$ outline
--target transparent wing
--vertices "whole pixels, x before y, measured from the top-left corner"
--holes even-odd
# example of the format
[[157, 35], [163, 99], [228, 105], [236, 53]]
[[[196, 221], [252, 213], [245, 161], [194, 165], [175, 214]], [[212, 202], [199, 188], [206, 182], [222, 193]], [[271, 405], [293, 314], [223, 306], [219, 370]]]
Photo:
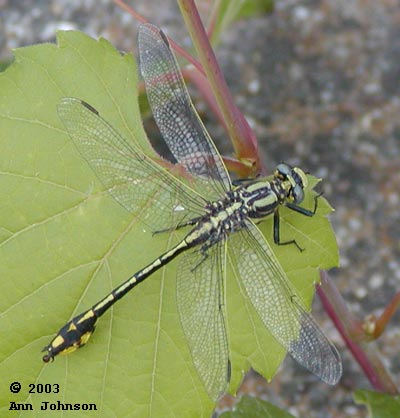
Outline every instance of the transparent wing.
[[210, 397], [215, 400], [226, 390], [230, 379], [230, 368], [227, 338], [224, 317], [224, 302], [223, 281], [225, 277], [225, 258], [224, 243], [220, 242], [209, 249], [208, 258], [204, 258], [200, 251], [195, 251], [184, 255], [180, 263], [177, 276], [177, 304], [183, 329], [191, 352], [194, 365]]
[[305, 309], [300, 299], [287, 277], [261, 232], [252, 222], [246, 220], [246, 227], [230, 236], [228, 244], [231, 259], [234, 261], [236, 269], [239, 273], [243, 284], [252, 303], [265, 325], [275, 338], [293, 357], [298, 362], [328, 384], [336, 384], [342, 374], [342, 366], [340, 356], [335, 347], [325, 335], [311, 315]]
[[58, 105], [58, 113], [69, 134], [81, 154], [86, 160], [112, 196], [124, 207], [129, 211], [137, 214], [147, 224], [152, 226], [156, 230], [162, 228], [170, 228], [187, 218], [191, 218], [201, 215], [204, 211], [205, 202], [201, 197], [178, 180], [144, 154], [133, 142], [128, 142], [89, 105], [81, 100], [73, 98], [63, 98]]
[[210, 200], [217, 200], [227, 190], [231, 188], [230, 178], [220, 156], [202, 123], [192, 103], [184, 83], [182, 75], [179, 69], [166, 37], [161, 30], [150, 24], [140, 26], [139, 37], [140, 66], [142, 75], [145, 81], [147, 94], [153, 115], [167, 145], [179, 164], [185, 167], [187, 171], [203, 180], [203, 186]]

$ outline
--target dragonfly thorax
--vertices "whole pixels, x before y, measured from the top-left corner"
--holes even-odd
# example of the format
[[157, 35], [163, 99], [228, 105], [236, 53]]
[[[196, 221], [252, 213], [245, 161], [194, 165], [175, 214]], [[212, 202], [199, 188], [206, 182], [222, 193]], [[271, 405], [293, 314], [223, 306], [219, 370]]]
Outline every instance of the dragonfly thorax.
[[255, 181], [239, 188], [236, 192], [241, 198], [247, 214], [250, 218], [261, 218], [269, 215], [275, 211], [279, 204], [279, 197], [282, 193], [282, 190], [278, 190], [273, 182], [265, 181]]
[[254, 218], [261, 218], [271, 215], [279, 206], [287, 201], [293, 203], [298, 204], [302, 202], [304, 198], [304, 189], [307, 185], [307, 179], [305, 174], [301, 169], [282, 163], [276, 167], [273, 180], [268, 181], [264, 180], [251, 182], [235, 190], [235, 195], [239, 196], [242, 201], [249, 217]]
[[247, 215], [247, 207], [240, 194], [234, 191], [232, 191], [227, 193], [225, 198], [211, 203], [206, 207], [207, 214], [204, 219], [211, 222], [216, 228], [221, 228], [225, 230], [229, 230], [239, 223], [241, 223]]

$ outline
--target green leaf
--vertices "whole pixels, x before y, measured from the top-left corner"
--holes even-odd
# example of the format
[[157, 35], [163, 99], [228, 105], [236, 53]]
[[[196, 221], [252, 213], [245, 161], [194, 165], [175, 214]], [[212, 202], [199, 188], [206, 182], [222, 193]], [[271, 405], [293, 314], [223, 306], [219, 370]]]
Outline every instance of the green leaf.
[[235, 406], [235, 409], [232, 411], [226, 412], [220, 415], [220, 418], [292, 418], [294, 416], [285, 411], [268, 402], [252, 397], [247, 396], [243, 396], [240, 400]]
[[263, 15], [272, 12], [274, 5], [274, 0], [239, 0], [235, 1], [225, 0], [220, 0], [218, 3], [219, 9], [217, 18], [215, 22], [215, 26], [212, 37], [212, 41], [213, 43], [217, 42], [220, 37], [221, 32], [233, 22], [243, 18], [248, 18], [254, 16]]
[[[143, 283], [102, 318], [94, 335], [84, 348], [68, 356], [58, 356], [54, 363], [43, 364], [40, 351], [68, 319], [93, 305], [108, 292], [168, 249], [182, 237], [182, 233], [152, 235], [145, 226], [116, 203], [103, 189], [93, 172], [76, 150], [57, 115], [56, 105], [63, 96], [77, 97], [91, 103], [126, 139], [137, 141], [147, 152], [152, 152], [143, 130], [138, 107], [136, 65], [131, 55], [122, 55], [103, 39], [96, 41], [78, 32], [59, 32], [56, 45], [40, 45], [16, 50], [14, 63], [0, 75], [0, 138], [2, 151], [0, 155], [0, 189], [3, 197], [0, 209], [0, 333], [2, 340], [0, 347], [0, 416], [15, 416], [9, 409], [10, 401], [31, 403], [36, 411], [20, 413], [23, 417], [36, 415], [42, 401], [97, 404], [97, 412], [85, 411], [84, 416], [187, 417], [209, 417], [213, 406], [195, 371], [179, 320], [175, 299], [175, 262]], [[276, 247], [272, 242], [272, 224], [270, 219], [260, 225], [303, 298], [310, 302], [318, 276], [315, 267], [328, 268], [337, 263], [337, 249], [329, 223], [325, 216], [330, 210], [324, 199], [320, 199], [316, 217], [307, 218], [288, 210], [282, 210], [281, 237], [295, 237], [305, 250], [302, 254], [293, 246]], [[267, 378], [272, 378], [285, 354], [261, 323], [232, 274], [227, 279], [228, 330], [233, 370], [231, 390], [236, 388], [242, 377], [242, 372], [252, 365]], [[59, 393], [29, 393], [29, 384], [59, 384]], [[17, 394], [11, 394], [9, 384], [20, 381], [23, 389]], [[304, 206], [313, 208], [313, 197], [308, 196]], [[62, 411], [51, 411], [53, 417], [65, 415]]]
[[0, 63], [0, 72], [4, 71], [11, 63], [13, 61], [10, 59], [4, 59], [6, 60], [1, 60]]
[[356, 403], [366, 405], [369, 413], [369, 417], [374, 418], [391, 418], [395, 417], [399, 415], [400, 407], [400, 396], [392, 396], [387, 394], [366, 390], [357, 390], [354, 394], [354, 399]]

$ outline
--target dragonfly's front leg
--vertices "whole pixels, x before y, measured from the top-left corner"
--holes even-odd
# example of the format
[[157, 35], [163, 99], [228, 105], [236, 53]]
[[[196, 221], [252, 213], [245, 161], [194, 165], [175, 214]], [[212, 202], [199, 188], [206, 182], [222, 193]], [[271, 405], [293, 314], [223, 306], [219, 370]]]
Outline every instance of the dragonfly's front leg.
[[[294, 244], [298, 249], [301, 253], [305, 248], [301, 248], [295, 239], [290, 240], [288, 241], [282, 242], [280, 238], [280, 221], [279, 212], [277, 209], [274, 213], [274, 219], [273, 232], [274, 240], [275, 244], [280, 245], [285, 245]], [[321, 193], [314, 196], [314, 206], [313, 210], [310, 210], [289, 202], [286, 202], [285, 206], [292, 210], [305, 216], [311, 217], [315, 215], [318, 205], [318, 198], [323, 194]]]
[[294, 211], [301, 214], [309, 217], [313, 217], [315, 214], [317, 210], [318, 204], [318, 198], [322, 195], [322, 191], [314, 196], [314, 206], [313, 210], [310, 210], [297, 205], [293, 203], [287, 202], [286, 201], [285, 206]]

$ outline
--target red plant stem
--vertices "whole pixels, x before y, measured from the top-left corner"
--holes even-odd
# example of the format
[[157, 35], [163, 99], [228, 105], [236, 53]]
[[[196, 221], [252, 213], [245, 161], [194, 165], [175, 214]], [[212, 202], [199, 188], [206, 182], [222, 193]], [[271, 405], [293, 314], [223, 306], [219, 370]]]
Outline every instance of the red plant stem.
[[193, 0], [178, 0], [180, 9], [198, 55], [200, 62], [201, 62], [214, 95], [222, 114], [235, 150], [236, 155], [240, 159], [248, 160], [250, 165], [252, 165], [252, 171], [257, 172], [260, 166], [257, 142], [255, 136], [244, 117], [235, 105], [222, 73], [210, 44], [204, 27], [202, 23], [197, 9]]
[[133, 16], [134, 18], [142, 23], [148, 23], [147, 19], [121, 0], [113, 0], [115, 4], [116, 4], [122, 9], [123, 9]]
[[380, 336], [384, 330], [387, 324], [390, 320], [399, 307], [400, 305], [400, 292], [397, 292], [390, 302], [389, 303], [380, 317], [376, 320], [375, 324], [375, 328], [374, 337], [376, 338]]
[[359, 343], [356, 341], [357, 337], [362, 331], [360, 322], [356, 320], [348, 309], [341, 295], [325, 271], [320, 272], [321, 281], [320, 286], [317, 286], [317, 292], [325, 310], [331, 318], [353, 356], [363, 370], [370, 383], [376, 390], [394, 395], [399, 393], [389, 374], [375, 352], [365, 343]]

